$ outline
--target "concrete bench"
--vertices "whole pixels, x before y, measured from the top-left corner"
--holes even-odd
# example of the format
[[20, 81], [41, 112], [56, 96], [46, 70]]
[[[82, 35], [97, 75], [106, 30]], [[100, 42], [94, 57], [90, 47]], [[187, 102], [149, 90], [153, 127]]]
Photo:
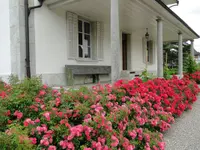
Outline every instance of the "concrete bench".
[[67, 80], [67, 85], [69, 86], [73, 86], [74, 84], [74, 76], [77, 75], [91, 75], [93, 80], [93, 83], [95, 83], [99, 82], [99, 75], [109, 75], [111, 72], [111, 66], [96, 66], [86, 65], [88, 66], [84, 65], [66, 65], [65, 68], [66, 68]]

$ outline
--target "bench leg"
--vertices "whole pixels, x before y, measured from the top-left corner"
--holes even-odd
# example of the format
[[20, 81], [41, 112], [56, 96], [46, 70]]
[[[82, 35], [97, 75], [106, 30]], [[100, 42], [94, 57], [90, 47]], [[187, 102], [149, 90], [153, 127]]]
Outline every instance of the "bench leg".
[[98, 83], [99, 81], [99, 75], [97, 73], [96, 75], [92, 75], [93, 81], [93, 83]]

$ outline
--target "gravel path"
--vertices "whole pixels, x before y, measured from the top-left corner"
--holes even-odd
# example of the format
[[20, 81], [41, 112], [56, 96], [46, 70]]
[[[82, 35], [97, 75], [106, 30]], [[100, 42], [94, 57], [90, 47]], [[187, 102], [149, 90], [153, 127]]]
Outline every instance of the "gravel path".
[[199, 95], [198, 100], [194, 105], [193, 103], [193, 109], [186, 112], [179, 118], [176, 119], [175, 122], [169, 130], [165, 133], [164, 137], [166, 144], [166, 150], [200, 150], [200, 97]]

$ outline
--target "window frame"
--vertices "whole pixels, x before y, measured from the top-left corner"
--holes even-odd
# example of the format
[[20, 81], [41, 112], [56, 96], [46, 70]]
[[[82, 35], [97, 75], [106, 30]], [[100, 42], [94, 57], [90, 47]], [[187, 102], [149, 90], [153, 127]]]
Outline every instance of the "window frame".
[[[145, 64], [148, 65], [153, 65], [155, 63], [154, 61], [155, 55], [154, 57], [155, 53], [155, 44], [153, 39], [151, 38], [150, 38], [147, 40], [144, 36], [143, 38], [143, 59]], [[148, 59], [149, 57], [149, 61]]]
[[[81, 17], [78, 17], [78, 59], [85, 60], [92, 60], [92, 39], [93, 41], [92, 32], [92, 22], [88, 20]], [[89, 35], [90, 39], [90, 46], [87, 46], [87, 48], [90, 48], [90, 57], [85, 57], [85, 51], [84, 53], [85, 49], [84, 49], [85, 47], [83, 45], [84, 45], [83, 43], [85, 36], [85, 35]], [[85, 34], [84, 26], [85, 28], [84, 23], [89, 23], [90, 25], [90, 34], [86, 33]], [[83, 52], [83, 57], [79, 57], [79, 46], [81, 46], [83, 46]], [[79, 43], [79, 36], [80, 32], [82, 35], [82, 45], [81, 45]], [[79, 31], [79, 21], [82, 21], [82, 32]]]

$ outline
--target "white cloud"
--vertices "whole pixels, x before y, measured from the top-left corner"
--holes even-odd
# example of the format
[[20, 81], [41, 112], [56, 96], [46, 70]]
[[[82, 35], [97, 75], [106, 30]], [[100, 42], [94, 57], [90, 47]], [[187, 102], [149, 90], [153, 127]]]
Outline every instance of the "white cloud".
[[[185, 22], [199, 34], [200, 34], [200, 4], [199, 0], [180, 0], [180, 2], [179, 6], [173, 7], [172, 6], [172, 10], [180, 16]], [[195, 40], [194, 46], [197, 51], [200, 51], [200, 38], [199, 40]]]

